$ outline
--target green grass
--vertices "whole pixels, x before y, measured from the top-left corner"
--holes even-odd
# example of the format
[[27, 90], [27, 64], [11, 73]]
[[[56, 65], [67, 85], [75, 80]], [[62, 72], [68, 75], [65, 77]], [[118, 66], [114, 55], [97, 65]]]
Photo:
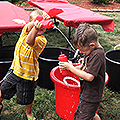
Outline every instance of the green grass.
[[[48, 90], [38, 87], [37, 88], [35, 93], [35, 97], [33, 105], [33, 110], [32, 110], [35, 116], [39, 119], [43, 118], [46, 120], [63, 120], [56, 114], [55, 107], [55, 91], [53, 90]], [[119, 93], [110, 91], [107, 87], [105, 87], [103, 96], [102, 100], [100, 104], [99, 110], [99, 114], [102, 119], [103, 120], [119, 120], [120, 118], [120, 95]], [[102, 46], [104, 47], [105, 51], [112, 50], [118, 44], [120, 44], [120, 14], [118, 13], [99, 13], [105, 15], [106, 15], [115, 19], [115, 29], [114, 31], [109, 33], [109, 32], [104, 31], [101, 26], [97, 25], [93, 25], [97, 31], [98, 32], [99, 40]], [[12, 99], [4, 101], [4, 108], [1, 114], [1, 120], [25, 120], [25, 106], [18, 105], [16, 102], [16, 94]], [[48, 41], [47, 47], [48, 46], [55, 46], [66, 47], [68, 43], [67, 42], [57, 30], [47, 33], [44, 34]], [[4, 35], [2, 36], [3, 40], [3, 45], [6, 45], [15, 44], [17, 40], [15, 36], [16, 35], [9, 35], [10, 39], [6, 38], [6, 36]], [[59, 25], [60, 26], [58, 26], [63, 33], [68, 37], [68, 27], [64, 26], [64, 25], [61, 21]], [[76, 28], [72, 28], [72, 34], [74, 33], [75, 29]]]

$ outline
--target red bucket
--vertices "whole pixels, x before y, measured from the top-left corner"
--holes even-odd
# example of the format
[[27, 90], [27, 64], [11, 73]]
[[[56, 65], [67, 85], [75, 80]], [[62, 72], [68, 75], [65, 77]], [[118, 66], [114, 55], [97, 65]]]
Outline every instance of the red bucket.
[[[78, 106], [79, 102], [80, 89], [80, 85], [78, 84], [79, 80], [79, 77], [74, 74], [70, 72], [68, 76], [67, 77], [74, 78], [72, 79], [74, 80], [70, 80], [69, 78], [65, 79], [67, 80], [63, 79], [67, 76], [64, 76], [60, 73], [60, 71], [58, 65], [57, 67], [56, 67], [52, 69], [50, 74], [51, 78], [53, 81], [55, 85], [55, 96], [56, 108], [56, 112], [62, 119], [69, 120], [74, 120], [74, 114]], [[67, 84], [63, 81], [64, 80], [67, 82]]]
[[[74, 120], [74, 114], [77, 109], [79, 102], [80, 97], [80, 93], [81, 89], [80, 91], [79, 77], [76, 75], [70, 72], [67, 76], [63, 76], [60, 72], [59, 66], [58, 66], [54, 68], [53, 68], [50, 73], [50, 76], [53, 82], [54, 82], [55, 88], [55, 98], [56, 108], [56, 112], [62, 119], [69, 120]], [[108, 82], [108, 74], [106, 72], [105, 82], [105, 86]], [[98, 111], [97, 109], [96, 114]]]

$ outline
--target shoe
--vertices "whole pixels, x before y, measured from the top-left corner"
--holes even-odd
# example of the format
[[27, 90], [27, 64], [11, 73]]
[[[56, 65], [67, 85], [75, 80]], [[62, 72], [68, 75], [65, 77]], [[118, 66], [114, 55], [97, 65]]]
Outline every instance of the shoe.
[[3, 108], [3, 104], [1, 103], [0, 105], [2, 106], [0, 110], [0, 115]]
[[33, 120], [34, 116], [32, 113], [33, 116], [30, 118], [31, 117], [27, 117], [28, 120]]

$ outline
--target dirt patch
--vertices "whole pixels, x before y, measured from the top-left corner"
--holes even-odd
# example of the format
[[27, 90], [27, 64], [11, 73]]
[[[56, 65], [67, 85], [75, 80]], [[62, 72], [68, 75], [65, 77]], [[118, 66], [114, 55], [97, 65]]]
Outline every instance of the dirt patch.
[[[95, 4], [90, 1], [92, 0], [70, 0], [70, 3], [78, 6], [86, 9], [105, 9], [112, 10], [116, 10], [120, 9], [120, 3], [116, 2], [114, 2], [104, 6], [102, 5]], [[15, 4], [22, 8], [37, 8], [37, 7], [30, 5], [29, 5], [27, 1], [26, 1], [21, 4], [21, 5], [17, 3]]]
[[116, 9], [120, 9], [120, 3], [116, 2], [110, 3], [109, 4], [104, 6], [105, 5], [100, 5], [92, 3], [91, 0], [79, 0], [79, 3], [78, 0], [72, 0], [70, 1], [74, 2], [74, 4], [80, 7], [87, 9], [108, 9], [112, 10]]

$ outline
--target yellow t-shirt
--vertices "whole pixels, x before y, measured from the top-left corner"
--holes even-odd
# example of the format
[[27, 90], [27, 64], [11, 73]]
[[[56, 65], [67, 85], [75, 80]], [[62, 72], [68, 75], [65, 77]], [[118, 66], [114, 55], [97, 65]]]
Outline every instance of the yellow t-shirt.
[[28, 34], [28, 32], [26, 32], [26, 30], [28, 23], [23, 29], [20, 37], [16, 45], [14, 53], [14, 58], [13, 62], [11, 66], [11, 69], [13, 69], [13, 73], [18, 76], [24, 79], [31, 80], [33, 80], [33, 78], [35, 82], [38, 78], [39, 72], [39, 67], [38, 58], [41, 52], [42, 52], [46, 45], [47, 41], [45, 37], [43, 35], [41, 36], [36, 37], [34, 45], [32, 47], [30, 46], [26, 43], [26, 39]]

